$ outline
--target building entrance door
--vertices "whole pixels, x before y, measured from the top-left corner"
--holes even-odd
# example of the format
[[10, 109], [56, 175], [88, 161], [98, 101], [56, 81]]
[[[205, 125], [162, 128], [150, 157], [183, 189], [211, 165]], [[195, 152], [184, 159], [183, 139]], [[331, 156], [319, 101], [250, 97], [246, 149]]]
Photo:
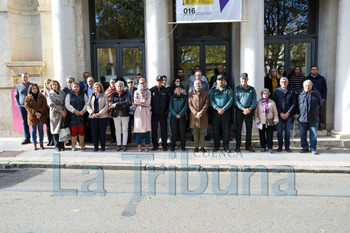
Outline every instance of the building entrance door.
[[107, 82], [112, 78], [122, 77], [126, 80], [127, 78], [132, 77], [136, 80], [136, 74], [145, 72], [144, 69], [144, 64], [145, 59], [144, 52], [144, 43], [129, 43], [125, 44], [121, 43], [104, 43], [102, 44], [94, 44], [92, 53], [93, 55], [93, 67], [92, 74], [96, 81], [99, 81], [101, 76], [105, 76]]
[[200, 65], [203, 74], [210, 80], [214, 74], [214, 70], [220, 63], [225, 67], [226, 73], [230, 73], [231, 71], [230, 67], [226, 64], [229, 64], [229, 42], [225, 40], [226, 41], [194, 41], [178, 42], [176, 47], [176, 51], [177, 65], [176, 69], [181, 68], [184, 70], [185, 77], [189, 77], [193, 74], [192, 70], [195, 65]]

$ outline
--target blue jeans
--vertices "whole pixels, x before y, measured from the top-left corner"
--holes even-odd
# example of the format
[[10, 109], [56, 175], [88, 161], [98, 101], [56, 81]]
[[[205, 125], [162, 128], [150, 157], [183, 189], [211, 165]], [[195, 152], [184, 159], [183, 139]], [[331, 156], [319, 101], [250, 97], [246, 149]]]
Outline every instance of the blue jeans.
[[[150, 144], [150, 131], [147, 131], [145, 134], [145, 144], [148, 145]], [[136, 135], [136, 144], [139, 145], [141, 144], [142, 133], [135, 133]]]
[[311, 151], [316, 150], [317, 146], [317, 134], [319, 122], [309, 122], [311, 123], [303, 122], [299, 122], [299, 133], [301, 140], [301, 147], [304, 149], [308, 149], [307, 134], [307, 128], [309, 125], [310, 136], [310, 149]]
[[43, 136], [44, 138], [43, 126], [38, 118], [39, 125], [38, 126], [34, 125], [31, 126], [31, 133], [33, 144], [37, 144], [36, 137], [36, 133], [38, 127], [39, 134], [39, 138], [40, 144], [43, 144]]
[[25, 108], [26, 107], [20, 107], [19, 109], [21, 113], [21, 115], [23, 122], [24, 133], [25, 139], [30, 140], [29, 125], [28, 127], [27, 114], [28, 114]]
[[286, 120], [282, 119], [279, 115], [278, 129], [277, 136], [278, 140], [278, 144], [279, 148], [282, 148], [283, 146], [283, 129], [285, 132], [285, 147], [286, 149], [290, 147], [290, 128], [293, 118], [293, 117], [291, 114]]

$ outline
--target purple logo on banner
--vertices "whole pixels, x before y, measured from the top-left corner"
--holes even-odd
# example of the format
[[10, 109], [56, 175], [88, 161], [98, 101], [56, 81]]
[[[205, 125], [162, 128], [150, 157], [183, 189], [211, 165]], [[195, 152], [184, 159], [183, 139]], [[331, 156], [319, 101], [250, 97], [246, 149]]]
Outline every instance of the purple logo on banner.
[[230, 0], [219, 0], [220, 4], [220, 10], [222, 13], [222, 11], [229, 1]]

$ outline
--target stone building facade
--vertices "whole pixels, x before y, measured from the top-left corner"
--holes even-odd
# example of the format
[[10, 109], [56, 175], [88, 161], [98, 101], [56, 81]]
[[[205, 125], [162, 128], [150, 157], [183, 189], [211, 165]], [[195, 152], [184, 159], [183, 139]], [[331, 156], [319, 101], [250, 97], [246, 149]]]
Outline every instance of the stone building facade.
[[[14, 89], [13, 78], [26, 71], [33, 77], [30, 81], [37, 82], [41, 87], [44, 80], [49, 78], [58, 80], [61, 84], [66, 85], [65, 76], [72, 76], [81, 81], [84, 71], [91, 71], [96, 77], [96, 59], [94, 55], [94, 32], [91, 26], [94, 17], [91, 8], [94, 0], [0, 0], [0, 98], [2, 102], [0, 137], [21, 137], [22, 133], [14, 131], [14, 125], [22, 122], [15, 122], [11, 93]], [[317, 13], [312, 16], [317, 22], [317, 36], [310, 38], [315, 40], [314, 59], [319, 68], [319, 73], [326, 77], [328, 86], [328, 96], [324, 110], [324, 128], [335, 137], [350, 138], [350, 123], [347, 119], [350, 115], [350, 54], [347, 50], [350, 46], [350, 29], [346, 26], [350, 19], [350, 1], [344, 0], [309, 0], [317, 4]], [[233, 81], [238, 85], [240, 72], [248, 72], [250, 79], [248, 83], [260, 91], [264, 85], [263, 77], [265, 72], [264, 51], [268, 39], [264, 33], [264, 0], [243, 0], [243, 18], [250, 21], [239, 23], [228, 23], [228, 36], [221, 41], [227, 44], [227, 58], [226, 69], [229, 69]], [[134, 17], [144, 17], [144, 37], [140, 41], [144, 46], [143, 55], [144, 71], [143, 75], [147, 78], [149, 87], [156, 83], [152, 78], [159, 74], [165, 74], [172, 79], [176, 70], [179, 66], [177, 59], [177, 51], [180, 45], [192, 42], [197, 43], [196, 38], [191, 38], [185, 43], [177, 39], [171, 32], [175, 26], [167, 23], [174, 21], [174, 0], [144, 0], [144, 15]], [[124, 43], [124, 40], [112, 40], [108, 43]], [[200, 37], [197, 41], [206, 40]]]

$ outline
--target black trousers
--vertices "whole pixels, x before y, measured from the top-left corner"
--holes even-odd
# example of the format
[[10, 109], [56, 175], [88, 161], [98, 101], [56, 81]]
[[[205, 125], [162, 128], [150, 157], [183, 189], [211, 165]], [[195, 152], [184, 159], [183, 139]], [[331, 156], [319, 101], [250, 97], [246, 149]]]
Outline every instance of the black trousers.
[[96, 118], [92, 119], [90, 118], [91, 127], [94, 146], [95, 149], [98, 149], [99, 139], [100, 137], [101, 147], [103, 149], [105, 148], [106, 138], [106, 133], [108, 118]]
[[182, 116], [181, 118], [176, 118], [175, 116], [171, 116], [170, 120], [170, 124], [172, 132], [172, 147], [176, 147], [176, 142], [178, 130], [180, 135], [181, 147], [184, 148], [185, 148], [186, 144], [186, 140], [185, 136], [186, 130], [186, 116]]
[[273, 143], [273, 138], [274, 126], [268, 126], [265, 124], [261, 125], [263, 126], [262, 130], [259, 129], [259, 135], [261, 148], [266, 148], [266, 144], [268, 148], [268, 149], [272, 149]]
[[131, 130], [134, 126], [134, 115], [130, 115], [129, 117], [128, 130], [128, 142], [131, 142], [132, 137], [132, 133], [131, 131], [133, 130]]
[[85, 137], [85, 142], [91, 142], [92, 140], [92, 136], [91, 132], [92, 132], [90, 121], [88, 117], [90, 115], [87, 113], [84, 114], [86, 124], [84, 129]]
[[50, 126], [50, 119], [48, 116], [46, 126], [46, 131], [48, 139], [49, 144], [50, 143], [53, 142], [53, 137], [51, 133]]
[[52, 134], [52, 135], [54, 142], [55, 148], [63, 149], [65, 148], [64, 146], [64, 142], [59, 142], [59, 134]]
[[236, 115], [236, 122], [237, 126], [236, 133], [236, 145], [238, 148], [241, 144], [241, 134], [243, 122], [245, 119], [246, 129], [246, 147], [250, 147], [251, 146], [252, 128], [254, 112], [254, 110], [251, 111], [248, 115], [244, 115], [242, 110], [238, 109], [237, 108]]
[[111, 137], [115, 142], [116, 140], [116, 134], [115, 129], [116, 131], [113, 118], [109, 118], [109, 123], [110, 127]]
[[218, 110], [213, 109], [212, 113], [213, 119], [212, 123], [213, 127], [214, 139], [214, 147], [220, 147], [220, 142], [221, 136], [223, 141], [223, 147], [228, 149], [229, 145], [229, 135], [230, 117], [230, 113], [227, 109], [221, 116], [217, 111]]
[[158, 122], [160, 122], [161, 133], [162, 143], [162, 148], [167, 147], [167, 118], [168, 114], [162, 114], [152, 113], [151, 121], [152, 129], [152, 141], [153, 147], [157, 147], [159, 146], [157, 138], [158, 126]]

